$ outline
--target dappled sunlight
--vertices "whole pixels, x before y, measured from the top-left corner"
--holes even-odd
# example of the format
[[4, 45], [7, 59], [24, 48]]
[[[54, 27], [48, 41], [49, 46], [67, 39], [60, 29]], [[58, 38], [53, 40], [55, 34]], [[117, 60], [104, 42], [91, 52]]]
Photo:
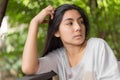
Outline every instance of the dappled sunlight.
[[1, 22], [0, 33], [0, 38], [3, 39], [5, 35], [6, 33], [7, 35], [9, 25], [8, 24], [7, 19], [8, 21], [8, 17], [6, 17], [8, 16], [4, 17], [2, 23]]

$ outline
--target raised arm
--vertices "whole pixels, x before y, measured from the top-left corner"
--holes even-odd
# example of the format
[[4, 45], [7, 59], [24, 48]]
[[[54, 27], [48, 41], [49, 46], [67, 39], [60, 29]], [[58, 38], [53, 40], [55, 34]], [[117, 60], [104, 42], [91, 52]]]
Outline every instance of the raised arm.
[[38, 61], [38, 56], [37, 43], [37, 39], [38, 29], [38, 25], [39, 25], [45, 21], [46, 16], [51, 16], [51, 18], [53, 18], [54, 8], [51, 6], [49, 6], [45, 8], [39, 13], [37, 14], [39, 15], [37, 15], [31, 20], [28, 32], [28, 34], [25, 44], [22, 57], [22, 69], [23, 73], [28, 74], [28, 75], [36, 73], [37, 69], [38, 69], [38, 65], [40, 64]]

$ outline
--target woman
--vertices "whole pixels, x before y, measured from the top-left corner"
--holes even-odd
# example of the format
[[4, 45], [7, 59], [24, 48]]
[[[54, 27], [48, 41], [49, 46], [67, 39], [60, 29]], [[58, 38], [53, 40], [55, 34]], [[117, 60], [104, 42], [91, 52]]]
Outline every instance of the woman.
[[[89, 24], [88, 20], [86, 16], [81, 8], [75, 5], [68, 4], [64, 4], [55, 9], [51, 6], [49, 6], [44, 9], [37, 15], [31, 20], [28, 34], [23, 53], [22, 64], [22, 71], [26, 74], [36, 74], [45, 73], [50, 71], [54, 71], [58, 75], [60, 80], [120, 80], [120, 73], [118, 69], [118, 66], [117, 61], [112, 51], [108, 45], [103, 39], [97, 38], [93, 38], [87, 39], [87, 35], [89, 31]], [[38, 25], [42, 24], [43, 23], [47, 21], [45, 19], [47, 15], [51, 17], [49, 21], [48, 28], [47, 37], [42, 57], [38, 59], [37, 42]]]

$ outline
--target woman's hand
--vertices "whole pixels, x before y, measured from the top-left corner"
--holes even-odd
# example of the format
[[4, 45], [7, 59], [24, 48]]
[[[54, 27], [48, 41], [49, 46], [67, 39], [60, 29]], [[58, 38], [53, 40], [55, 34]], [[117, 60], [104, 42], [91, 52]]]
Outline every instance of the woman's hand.
[[32, 21], [33, 21], [38, 24], [40, 24], [44, 22], [47, 22], [47, 20], [45, 20], [46, 16], [50, 16], [51, 18], [52, 19], [53, 19], [54, 9], [50, 4], [49, 6], [45, 8], [32, 19]]

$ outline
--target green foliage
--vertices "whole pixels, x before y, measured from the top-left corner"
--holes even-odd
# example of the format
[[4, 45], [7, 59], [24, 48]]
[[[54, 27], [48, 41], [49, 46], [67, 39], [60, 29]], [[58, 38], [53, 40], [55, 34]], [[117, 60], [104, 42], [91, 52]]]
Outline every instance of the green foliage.
[[11, 17], [9, 18], [13, 20], [8, 20], [12, 23], [11, 27], [14, 27], [17, 25], [13, 26], [12, 26], [13, 24], [18, 23], [22, 24], [23, 23], [29, 23], [29, 22], [33, 16], [34, 16], [43, 8], [48, 5], [49, 1], [48, 3], [47, 0], [35, 0], [37, 1], [33, 0], [9, 0], [8, 6], [7, 9], [7, 15], [11, 15], [8, 17]]
[[119, 47], [120, 47], [119, 43], [120, 37], [118, 37], [120, 33], [120, 26], [119, 28], [120, 22], [119, 24], [120, 17], [119, 19], [120, 14], [120, 12], [119, 14], [120, 9], [118, 9], [120, 5], [120, 1], [116, 0], [109, 1], [105, 0], [101, 1], [97, 1], [99, 2], [98, 7], [97, 9], [96, 7], [96, 11], [92, 11], [94, 12], [90, 15], [90, 18], [91, 28], [92, 26], [91, 31], [92, 35], [94, 35], [98, 37], [100, 37], [106, 40], [113, 50], [118, 59], [120, 59], [120, 52]]
[[[1, 66], [0, 71], [7, 70], [10, 72], [12, 70], [16, 72], [17, 74], [17, 72], [21, 72], [20, 65], [21, 67], [21, 56], [23, 49], [24, 44], [27, 34], [27, 29], [22, 30], [20, 31], [21, 30], [16, 30], [16, 28], [14, 29], [17, 31], [11, 32], [7, 35], [6, 36], [5, 40], [6, 44], [5, 43], [6, 47], [5, 50], [0, 52], [0, 60], [2, 60], [0, 63], [2, 67]], [[18, 73], [19, 76], [21, 73]]]
[[[120, 47], [119, 43], [120, 37], [119, 38], [120, 30], [120, 17], [120, 11], [119, 7], [120, 5], [120, 1], [118, 0], [99, 0], [97, 1], [98, 5], [97, 7], [90, 7], [89, 2], [90, 0], [50, 0], [9, 0], [8, 4], [7, 9], [6, 15], [9, 16], [9, 22], [10, 26], [13, 30], [13, 32], [10, 32], [6, 35], [5, 40], [5, 44], [6, 46], [1, 50], [0, 48], [0, 61], [1, 59], [0, 66], [2, 66], [0, 69], [1, 70], [9, 70], [7, 71], [15, 70], [17, 73], [18, 77], [20, 77], [23, 75], [21, 71], [21, 61], [22, 53], [24, 45], [27, 35], [28, 29], [28, 25], [30, 21], [36, 14], [40, 12], [40, 10], [49, 5], [53, 5], [55, 7], [59, 6], [61, 4], [68, 3], [75, 4], [81, 7], [85, 10], [88, 15], [90, 23], [91, 29], [89, 37], [90, 36], [101, 37], [105, 39], [111, 47], [115, 53], [116, 57], [120, 59], [120, 52], [119, 47]], [[39, 53], [41, 53], [46, 35], [47, 27], [47, 26], [48, 25], [44, 24], [39, 27], [38, 42], [38, 47]], [[24, 28], [23, 26], [22, 28], [21, 24], [25, 24]], [[93, 4], [91, 5], [96, 5], [94, 4]]]

